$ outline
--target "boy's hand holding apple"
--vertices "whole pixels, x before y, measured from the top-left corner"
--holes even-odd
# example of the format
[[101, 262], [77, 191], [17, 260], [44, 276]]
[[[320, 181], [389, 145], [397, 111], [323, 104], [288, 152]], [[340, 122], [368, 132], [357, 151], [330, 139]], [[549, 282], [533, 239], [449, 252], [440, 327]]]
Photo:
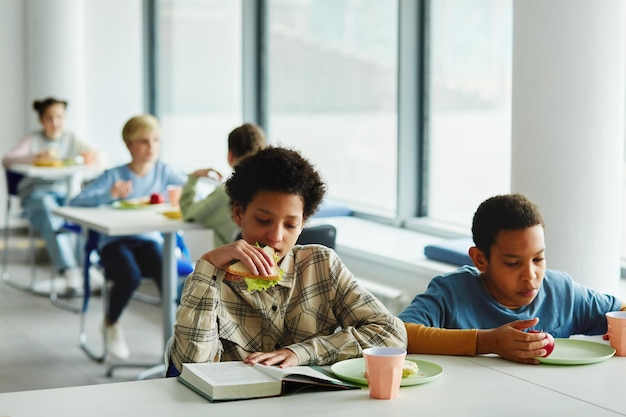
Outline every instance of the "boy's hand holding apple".
[[540, 357], [548, 357], [553, 351], [555, 346], [555, 342], [553, 337], [551, 334], [547, 333], [537, 330], [529, 330], [529, 333], [535, 333], [544, 334], [546, 339], [548, 339], [548, 343], [544, 346], [545, 351], [546, 349], [546, 354], [545, 354]]
[[[476, 345], [476, 354], [486, 354], [493, 353], [497, 354], [503, 358], [514, 362], [530, 364], [539, 364], [537, 358], [550, 353], [554, 345], [552, 336], [548, 337], [546, 333], [535, 331], [524, 331], [535, 326], [539, 320], [535, 318], [528, 320], [522, 320], [514, 321], [493, 329], [482, 329], [478, 330]], [[549, 352], [547, 346], [552, 344]]]

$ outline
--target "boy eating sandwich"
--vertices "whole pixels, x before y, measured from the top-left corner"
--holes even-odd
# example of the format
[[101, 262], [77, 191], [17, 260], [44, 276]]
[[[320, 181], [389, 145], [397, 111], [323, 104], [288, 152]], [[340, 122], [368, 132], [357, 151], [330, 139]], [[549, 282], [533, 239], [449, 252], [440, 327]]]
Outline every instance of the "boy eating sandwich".
[[[185, 362], [240, 361], [285, 367], [300, 365], [325, 365], [349, 358], [360, 357], [363, 349], [375, 346], [406, 347], [406, 332], [402, 322], [388, 312], [380, 302], [359, 284], [334, 251], [321, 245], [294, 245], [308, 218], [316, 212], [323, 198], [326, 186], [312, 165], [296, 151], [278, 147], [269, 147], [241, 160], [226, 183], [233, 219], [240, 228], [242, 239], [207, 252], [197, 263], [194, 272], [186, 281], [177, 313], [173, 339], [169, 346], [169, 376], [177, 375]], [[282, 271], [275, 285], [258, 289], [252, 288], [238, 275], [226, 272], [236, 261], [246, 268], [244, 275], [267, 277], [275, 275], [276, 265]], [[268, 245], [272, 250], [263, 251]]]

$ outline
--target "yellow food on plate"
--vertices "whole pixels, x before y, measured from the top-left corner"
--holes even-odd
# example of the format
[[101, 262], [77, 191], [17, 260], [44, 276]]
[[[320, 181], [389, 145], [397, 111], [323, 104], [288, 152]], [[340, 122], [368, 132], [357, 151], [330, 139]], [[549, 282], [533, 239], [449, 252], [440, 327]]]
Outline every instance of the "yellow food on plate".
[[47, 167], [60, 167], [64, 165], [64, 163], [62, 160], [58, 159], [40, 158], [41, 159], [36, 159], [33, 163], [34, 166]]
[[402, 374], [402, 378], [405, 378], [418, 373], [419, 369], [418, 364], [412, 361], [406, 360], [405, 360], [403, 365]]
[[162, 213], [165, 216], [172, 219], [182, 219], [182, 215], [181, 211], [177, 210], [178, 211], [166, 211]]
[[119, 202], [120, 207], [129, 208], [133, 208], [150, 205], [150, 202], [149, 197], [141, 197], [139, 198], [135, 198], [131, 199], [123, 200]]

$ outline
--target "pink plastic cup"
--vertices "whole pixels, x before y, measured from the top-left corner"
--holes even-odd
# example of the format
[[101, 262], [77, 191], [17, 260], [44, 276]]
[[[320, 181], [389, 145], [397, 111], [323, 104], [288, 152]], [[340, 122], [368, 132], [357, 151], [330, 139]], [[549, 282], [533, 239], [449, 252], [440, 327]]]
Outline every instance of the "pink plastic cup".
[[626, 311], [615, 311], [606, 313], [610, 345], [615, 348], [617, 356], [626, 356]]
[[82, 151], [80, 155], [82, 156], [83, 160], [83, 164], [87, 165], [91, 165], [95, 164], [96, 160], [96, 153], [93, 151]]
[[387, 347], [374, 347], [363, 350], [363, 356], [365, 360], [365, 376], [368, 382], [370, 397], [376, 399], [395, 399], [399, 397], [399, 390], [402, 378], [402, 371], [403, 365], [406, 355], [406, 349]]
[[179, 204], [180, 198], [182, 194], [182, 186], [176, 185], [168, 185], [167, 188], [169, 202], [171, 207], [175, 208], [179, 207]]

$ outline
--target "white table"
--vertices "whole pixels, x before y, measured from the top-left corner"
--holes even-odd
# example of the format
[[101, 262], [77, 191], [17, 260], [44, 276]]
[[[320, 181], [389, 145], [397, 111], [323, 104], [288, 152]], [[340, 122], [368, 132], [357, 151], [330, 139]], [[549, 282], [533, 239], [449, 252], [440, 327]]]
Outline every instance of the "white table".
[[[624, 380], [626, 376], [626, 357], [614, 357], [609, 360], [595, 364], [575, 366], [561, 366], [553, 365], [527, 366], [503, 360], [497, 357], [483, 357], [467, 358], [471, 361], [502, 373], [543, 387], [562, 394], [583, 400], [588, 403], [614, 411], [622, 415], [626, 415], [626, 400], [623, 396], [625, 387]], [[575, 336], [571, 339], [588, 340], [609, 345], [608, 341], [603, 341], [601, 336], [586, 337], [582, 336]]]
[[111, 207], [60, 207], [54, 210], [53, 213], [81, 226], [85, 230], [90, 229], [110, 236], [131, 235], [155, 231], [163, 233], [164, 238], [163, 255], [163, 279], [162, 283], [163, 327], [164, 346], [167, 341], [173, 334], [173, 327], [175, 320], [178, 275], [176, 265], [176, 239], [175, 235], [178, 230], [193, 229], [200, 229], [204, 226], [194, 223], [190, 223], [180, 220], [167, 218], [160, 213], [170, 208], [166, 205], [157, 205], [143, 209], [115, 209]]
[[68, 198], [80, 190], [80, 183], [84, 180], [94, 178], [102, 172], [103, 168], [96, 165], [72, 165], [56, 167], [36, 166], [32, 164], [27, 164], [18, 163], [10, 165], [9, 170], [19, 173], [28, 177], [40, 178], [52, 180], [59, 179], [65, 179], [68, 184]]
[[[542, 386], [539, 377], [524, 380], [484, 364], [492, 362], [506, 363], [503, 359], [421, 355], [409, 356], [438, 363], [444, 368], [444, 373], [438, 378], [426, 384], [400, 388], [400, 399], [386, 401], [369, 399], [368, 389], [294, 394], [290, 396], [218, 403], [211, 403], [172, 378], [0, 394], [0, 415], [27, 417], [44, 415], [48, 417], [117, 416], [155, 417], [183, 415], [187, 417], [200, 416], [250, 416], [259, 417], [296, 416], [300, 417], [345, 416], [405, 417], [410, 416], [465, 416], [506, 417], [551, 416], [588, 416], [599, 417], [621, 415], [601, 405], [610, 402], [610, 393], [598, 398], [599, 404], [587, 402], [585, 398], [573, 396]], [[570, 377], [578, 380], [612, 378], [604, 373], [604, 367], [598, 365], [569, 367]], [[626, 361], [616, 358], [606, 362], [608, 367], [614, 367], [614, 374], [623, 374], [626, 369]], [[528, 372], [548, 373], [553, 367], [524, 365]]]
[[75, 175], [96, 175], [102, 171], [102, 169], [96, 165], [84, 165], [80, 164], [55, 167], [43, 166], [38, 166], [31, 164], [16, 163], [11, 165], [9, 169], [31, 177], [37, 177], [54, 179], [57, 178], [63, 178]]

